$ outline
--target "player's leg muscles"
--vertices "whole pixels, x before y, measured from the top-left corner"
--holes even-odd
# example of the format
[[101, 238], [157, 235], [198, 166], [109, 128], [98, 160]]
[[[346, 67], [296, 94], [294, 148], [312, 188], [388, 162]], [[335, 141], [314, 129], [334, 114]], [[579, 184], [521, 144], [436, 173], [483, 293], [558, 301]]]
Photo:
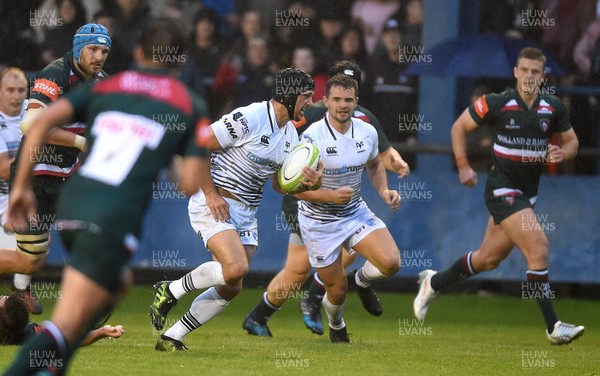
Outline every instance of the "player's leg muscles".
[[387, 228], [379, 228], [370, 233], [352, 248], [362, 255], [380, 271], [385, 276], [390, 276], [396, 273], [400, 267], [400, 254], [397, 246], [392, 236]]
[[471, 256], [471, 265], [476, 273], [494, 269], [510, 254], [515, 244], [505, 230], [499, 225], [495, 225], [492, 218], [490, 216], [483, 240], [479, 249], [473, 252]]
[[[228, 285], [221, 285], [216, 287], [218, 294], [224, 299], [229, 301], [239, 294], [242, 288], [243, 278], [248, 274], [249, 263], [253, 253], [257, 247], [245, 245], [240, 248], [233, 242], [237, 239], [240, 246], [241, 244], [236, 230], [231, 231], [227, 230], [220, 233], [212, 237], [209, 241], [209, 248], [215, 257], [222, 265], [224, 278]], [[210, 247], [210, 241], [222, 234], [226, 234], [217, 241], [216, 247], [219, 251], [215, 252]], [[224, 244], [236, 245], [234, 246], [223, 246], [222, 241], [231, 242]], [[233, 237], [228, 234], [224, 233], [233, 233]]]
[[344, 302], [347, 288], [347, 281], [344, 270], [341, 263], [341, 254], [332, 264], [326, 267], [320, 268], [317, 269], [318, 276], [325, 286], [327, 296], [330, 303], [336, 305], [340, 305]]
[[537, 270], [547, 268], [548, 247], [548, 241], [542, 227], [539, 223], [535, 214], [531, 208], [527, 208], [519, 211], [513, 214], [502, 221], [500, 225], [505, 232], [522, 251], [527, 261], [529, 270]]
[[32, 274], [41, 268], [45, 262], [45, 258], [34, 258], [27, 255], [14, 249], [0, 249], [0, 274], [9, 273], [15, 273]]
[[270, 283], [267, 290], [267, 295], [269, 302], [278, 307], [282, 305], [294, 291], [298, 290], [307, 279], [311, 268], [306, 247], [302, 245], [298, 245], [290, 243], [288, 246], [288, 252], [285, 266], [273, 279]]

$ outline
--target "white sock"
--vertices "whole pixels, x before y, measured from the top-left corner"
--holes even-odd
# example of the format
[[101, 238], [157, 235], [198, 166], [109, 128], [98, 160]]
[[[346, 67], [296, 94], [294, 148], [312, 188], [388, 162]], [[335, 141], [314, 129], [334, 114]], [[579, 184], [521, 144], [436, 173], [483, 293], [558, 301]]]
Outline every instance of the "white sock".
[[366, 288], [370, 286], [370, 282], [374, 280], [379, 279], [386, 277], [380, 270], [369, 261], [367, 260], [363, 266], [358, 271], [355, 275], [355, 281], [358, 286]]
[[32, 276], [31, 275], [15, 273], [13, 279], [14, 287], [19, 290], [26, 290], [28, 287], [32, 278]]
[[201, 294], [194, 300], [188, 312], [169, 329], [163, 334], [174, 339], [180, 340], [185, 336], [211, 319], [223, 310], [230, 302], [221, 297], [216, 290], [216, 288], [212, 287]]
[[329, 327], [333, 329], [337, 330], [341, 329], [345, 327], [345, 323], [343, 317], [343, 315], [345, 310], [345, 306], [346, 300], [340, 305], [335, 305], [329, 302], [327, 292], [323, 299], [323, 305], [329, 321]]
[[176, 299], [179, 299], [188, 292], [208, 288], [208, 287], [224, 285], [226, 284], [223, 276], [222, 267], [220, 263], [216, 261], [210, 261], [202, 264], [178, 280], [174, 281], [169, 284], [169, 290]]

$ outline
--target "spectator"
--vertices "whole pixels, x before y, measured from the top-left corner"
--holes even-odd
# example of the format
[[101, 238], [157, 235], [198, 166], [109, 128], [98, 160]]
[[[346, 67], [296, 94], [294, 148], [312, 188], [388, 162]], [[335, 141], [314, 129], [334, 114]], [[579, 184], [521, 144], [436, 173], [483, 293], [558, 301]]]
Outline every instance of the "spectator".
[[278, 70], [277, 66], [273, 63], [269, 55], [269, 49], [266, 39], [262, 37], [254, 37], [249, 40], [246, 49], [246, 57], [236, 83], [233, 102], [233, 108], [244, 106], [252, 102], [258, 102], [268, 100], [271, 95], [271, 91], [274, 81], [274, 77]]
[[318, 65], [322, 67], [326, 67], [326, 65], [329, 60], [328, 58], [332, 51], [334, 51], [342, 31], [344, 28], [344, 20], [343, 16], [339, 11], [332, 7], [325, 9], [318, 21], [319, 31], [315, 45], [315, 49]]
[[215, 11], [209, 8], [202, 8], [197, 14], [193, 23], [193, 29], [191, 37], [191, 47], [189, 50], [188, 58], [181, 71], [180, 79], [187, 84], [195, 91], [206, 99], [208, 103], [211, 115], [216, 116], [219, 112], [224, 100], [217, 93], [213, 93], [211, 89], [215, 82], [217, 71], [225, 53], [225, 49], [222, 44], [219, 29], [219, 16]]
[[356, 0], [353, 5], [351, 11], [352, 18], [362, 27], [367, 53], [371, 56], [379, 39], [384, 26], [387, 20], [400, 9], [400, 3], [396, 0]]
[[317, 102], [323, 99], [325, 92], [325, 88], [328, 78], [325, 73], [317, 71], [317, 61], [313, 49], [307, 46], [300, 46], [293, 49], [292, 66], [301, 70], [311, 75], [315, 84], [315, 88], [313, 96], [313, 102]]
[[146, 0], [106, 0], [108, 4], [105, 9], [114, 15], [115, 23], [115, 34], [118, 35], [124, 50], [128, 52], [127, 61], [127, 66], [131, 66], [133, 60], [132, 51], [150, 17], [150, 9]]
[[[385, 133], [392, 142], [404, 142], [415, 143], [418, 131], [427, 124], [418, 117], [418, 83], [416, 77], [402, 74], [409, 64], [410, 59], [400, 54], [401, 48], [404, 42], [398, 21], [391, 19], [386, 23], [381, 36], [381, 42], [387, 52], [381, 60], [377, 69], [374, 88], [374, 110], [381, 122]], [[414, 169], [415, 163], [415, 154], [402, 154], [407, 163]]]
[[337, 60], [348, 60], [353, 61], [361, 67], [362, 71], [362, 82], [359, 86], [359, 97], [362, 106], [369, 107], [371, 94], [370, 83], [372, 80], [371, 74], [370, 61], [365, 48], [362, 30], [358, 25], [352, 24], [345, 28], [342, 32], [337, 46], [334, 53], [330, 55], [330, 59], [326, 66], [333, 66]]
[[112, 14], [105, 10], [99, 10], [94, 16], [93, 21], [106, 27], [111, 34], [112, 44], [110, 55], [110, 59], [107, 59], [103, 69], [110, 75], [112, 75], [120, 71], [128, 69], [130, 64], [130, 52], [125, 50], [121, 42], [118, 34], [114, 32], [115, 28], [115, 20]]
[[45, 37], [43, 45], [44, 49], [42, 53], [42, 60], [45, 65], [59, 58], [72, 49], [72, 37], [80, 26], [86, 23], [86, 16], [85, 9], [80, 0], [57, 0], [59, 26], [51, 28], [45, 32]]

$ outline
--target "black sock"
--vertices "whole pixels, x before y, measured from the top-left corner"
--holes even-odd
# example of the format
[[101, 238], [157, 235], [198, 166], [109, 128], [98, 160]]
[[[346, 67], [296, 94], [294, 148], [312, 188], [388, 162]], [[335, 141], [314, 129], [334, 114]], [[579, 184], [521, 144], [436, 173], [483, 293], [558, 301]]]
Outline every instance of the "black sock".
[[266, 291], [258, 304], [251, 313], [251, 315], [254, 319], [256, 321], [263, 324], [270, 319], [271, 315], [275, 312], [279, 310], [279, 307], [276, 307], [269, 302], [268, 303], [267, 294]]
[[548, 272], [547, 268], [542, 270], [526, 270], [527, 282], [525, 286], [522, 286], [522, 297], [533, 297], [542, 312], [549, 333], [553, 332], [555, 322], [559, 321], [553, 304], [554, 298], [554, 293], [550, 288], [548, 281]]
[[318, 278], [316, 271], [314, 277], [309, 280], [308, 295], [308, 301], [313, 304], [321, 304], [325, 293], [325, 289], [322, 283]]
[[439, 289], [450, 284], [460, 281], [477, 274], [471, 264], [471, 259], [472, 251], [460, 257], [454, 264], [448, 268], [435, 274], [431, 279], [431, 286], [434, 291], [439, 291]]

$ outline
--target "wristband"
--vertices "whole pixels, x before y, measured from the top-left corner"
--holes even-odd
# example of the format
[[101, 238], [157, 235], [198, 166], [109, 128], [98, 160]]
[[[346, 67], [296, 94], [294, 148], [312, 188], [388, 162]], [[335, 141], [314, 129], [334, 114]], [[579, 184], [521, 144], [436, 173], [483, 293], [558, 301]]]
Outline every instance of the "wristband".
[[79, 149], [83, 151], [86, 145], [86, 138], [82, 136], [78, 135], [75, 135], [75, 138], [72, 146]]

